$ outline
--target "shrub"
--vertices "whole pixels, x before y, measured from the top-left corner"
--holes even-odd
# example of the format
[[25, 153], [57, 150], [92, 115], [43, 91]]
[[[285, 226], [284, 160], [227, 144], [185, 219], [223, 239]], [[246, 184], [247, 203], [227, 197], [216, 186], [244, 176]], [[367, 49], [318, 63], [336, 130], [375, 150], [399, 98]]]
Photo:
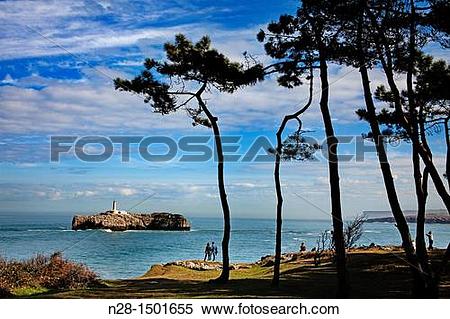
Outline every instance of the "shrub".
[[94, 285], [98, 282], [98, 276], [84, 265], [64, 259], [61, 253], [55, 253], [49, 257], [42, 255], [38, 255], [30, 259], [22, 261], [10, 260], [9, 261], [0, 257], [0, 297], [8, 297], [14, 289], [29, 287], [37, 288], [58, 289], [72, 289], [85, 288]]
[[87, 287], [97, 282], [97, 275], [84, 265], [68, 261], [63, 259], [61, 253], [55, 253], [50, 257], [48, 265], [44, 270], [43, 286], [50, 289], [74, 289]]
[[348, 249], [354, 247], [356, 243], [361, 237], [363, 234], [364, 229], [364, 225], [367, 220], [367, 218], [365, 214], [361, 214], [357, 216], [356, 216], [354, 220], [346, 224], [346, 226], [344, 230], [344, 234], [345, 246]]
[[11, 296], [11, 288], [9, 282], [6, 281], [1, 274], [2, 268], [3, 270], [6, 264], [6, 261], [0, 257], [0, 298], [3, 298]]

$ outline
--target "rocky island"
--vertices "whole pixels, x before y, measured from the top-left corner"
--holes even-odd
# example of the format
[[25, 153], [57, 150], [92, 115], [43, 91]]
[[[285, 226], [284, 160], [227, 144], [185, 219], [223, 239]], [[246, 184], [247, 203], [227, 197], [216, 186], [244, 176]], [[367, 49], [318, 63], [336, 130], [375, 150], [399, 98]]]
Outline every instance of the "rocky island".
[[179, 231], [189, 231], [191, 226], [188, 220], [180, 214], [176, 214], [164, 212], [144, 213], [132, 213], [117, 210], [117, 202], [113, 201], [113, 209], [102, 213], [87, 216], [79, 215], [74, 216], [72, 222], [72, 229], [75, 230], [98, 229], [108, 229], [112, 231], [139, 230], [156, 230]]

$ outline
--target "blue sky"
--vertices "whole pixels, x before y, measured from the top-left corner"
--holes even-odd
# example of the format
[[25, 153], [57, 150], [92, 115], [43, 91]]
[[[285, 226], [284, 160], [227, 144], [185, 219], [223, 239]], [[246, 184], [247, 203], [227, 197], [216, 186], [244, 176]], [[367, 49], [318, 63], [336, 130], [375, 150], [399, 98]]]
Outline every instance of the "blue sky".
[[[196, 40], [206, 33], [212, 38], [213, 45], [235, 60], [242, 61], [242, 52], [248, 51], [264, 63], [268, 61], [254, 35], [268, 22], [283, 13], [295, 11], [297, 1], [156, 1], [116, 1], [100, 0], [60, 1], [0, 1], [0, 213], [47, 212], [66, 214], [79, 212], [86, 213], [105, 210], [115, 198], [124, 210], [153, 195], [135, 209], [143, 211], [164, 210], [183, 213], [189, 216], [221, 217], [216, 186], [216, 164], [211, 161], [204, 163], [181, 163], [175, 159], [167, 163], [150, 163], [133, 154], [129, 163], [122, 163], [118, 154], [105, 163], [83, 163], [69, 154], [58, 163], [50, 163], [49, 138], [53, 135], [166, 135], [177, 139], [186, 135], [210, 135], [209, 129], [192, 126], [185, 114], [181, 113], [163, 117], [152, 113], [139, 97], [113, 91], [112, 79], [118, 76], [130, 78], [138, 72], [145, 57], [163, 58], [162, 44], [181, 32]], [[294, 110], [305, 99], [307, 89], [302, 87], [292, 90], [277, 87], [274, 78], [231, 95], [212, 93], [208, 97], [209, 106], [219, 117], [223, 134], [242, 136], [241, 154], [257, 136], [264, 136], [273, 141], [276, 128], [283, 114]], [[327, 166], [323, 159], [310, 163], [283, 163], [282, 171], [285, 196], [285, 217], [326, 219], [329, 208]], [[232, 212], [234, 217], [273, 218], [275, 209], [272, 174], [273, 163], [227, 163], [226, 180]], [[352, 216], [364, 210], [389, 209], [375, 155], [370, 153], [364, 162], [341, 163], [342, 198], [345, 215]], [[331, 65], [331, 110], [337, 134], [358, 136], [368, 128], [357, 120], [353, 110], [363, 105], [358, 71]], [[408, 144], [390, 148], [390, 156], [403, 207], [414, 210], [414, 194]], [[312, 108], [304, 117], [304, 124], [316, 138], [324, 137], [316, 95]], [[431, 138], [437, 164], [442, 169], [444, 161], [444, 144], [442, 134], [437, 134]], [[383, 74], [376, 70], [371, 73], [373, 87], [383, 82]], [[442, 208], [441, 203], [432, 189], [429, 208]], [[352, 153], [355, 144], [340, 147], [340, 153]], [[449, 60], [448, 52], [431, 49], [440, 57]]]

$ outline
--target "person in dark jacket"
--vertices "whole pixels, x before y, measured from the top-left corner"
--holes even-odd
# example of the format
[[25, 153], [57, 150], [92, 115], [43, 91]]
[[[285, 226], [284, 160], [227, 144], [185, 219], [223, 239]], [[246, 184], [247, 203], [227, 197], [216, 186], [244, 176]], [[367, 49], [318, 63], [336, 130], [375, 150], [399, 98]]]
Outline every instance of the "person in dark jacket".
[[211, 249], [212, 256], [212, 260], [215, 261], [215, 259], [218, 253], [218, 251], [217, 247], [214, 242], [212, 242]]
[[205, 253], [204, 257], [204, 261], [209, 260], [211, 260], [211, 256], [212, 250], [209, 242], [208, 242], [205, 248], [204, 254]]
[[429, 250], [433, 250], [433, 245], [434, 241], [433, 239], [433, 235], [431, 231], [429, 231], [426, 235], [428, 238], [429, 245], [428, 248]]

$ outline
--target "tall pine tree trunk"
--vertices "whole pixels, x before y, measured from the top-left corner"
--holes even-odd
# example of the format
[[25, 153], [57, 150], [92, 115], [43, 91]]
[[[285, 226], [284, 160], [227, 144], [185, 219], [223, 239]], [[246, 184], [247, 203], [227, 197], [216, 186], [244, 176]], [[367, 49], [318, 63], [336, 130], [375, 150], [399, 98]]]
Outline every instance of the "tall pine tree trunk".
[[428, 261], [428, 257], [426, 244], [425, 237], [425, 221], [426, 207], [428, 178], [428, 172], [426, 168], [424, 170], [423, 177], [420, 173], [420, 159], [417, 153], [413, 155], [413, 162], [414, 176], [418, 209], [417, 208], [416, 231], [416, 253], [423, 270], [427, 273], [429, 272]]
[[301, 123], [298, 117], [306, 111], [312, 103], [313, 93], [313, 71], [311, 67], [310, 73], [309, 94], [309, 100], [303, 108], [292, 114], [285, 116], [276, 134], [277, 145], [275, 152], [274, 177], [277, 201], [276, 212], [276, 239], [275, 250], [274, 271], [272, 283], [272, 286], [277, 287], [279, 286], [280, 276], [281, 252], [282, 240], [282, 218], [283, 198], [280, 177], [280, 165], [283, 145], [282, 140], [282, 135], [289, 120], [296, 119]]
[[219, 283], [224, 283], [228, 282], [230, 269], [229, 266], [229, 247], [231, 227], [230, 215], [230, 211], [225, 188], [224, 177], [224, 158], [221, 137], [220, 131], [217, 122], [217, 118], [213, 116], [201, 98], [197, 95], [197, 99], [202, 109], [205, 113], [210, 123], [213, 130], [217, 154], [218, 164], [217, 178], [218, 180], [219, 193], [223, 214], [224, 227], [223, 231], [222, 248], [222, 271], [220, 276], [216, 279], [212, 280], [212, 282]]
[[[422, 182], [422, 187], [423, 200], [421, 204], [418, 208], [416, 238], [417, 255], [424, 271], [427, 286], [423, 297], [438, 298], [439, 294], [439, 283], [440, 277], [439, 275], [430, 264], [429, 256], [428, 256], [425, 238], [425, 223], [426, 205], [428, 194], [428, 182], [429, 176], [428, 169], [426, 166], [423, 171]], [[423, 105], [419, 109], [419, 135], [420, 139], [425, 146], [428, 147], [423, 112]], [[429, 151], [431, 155], [431, 150], [429, 150]]]
[[276, 134], [277, 144], [275, 155], [274, 177], [276, 192], [277, 201], [276, 212], [276, 235], [274, 271], [272, 282], [272, 286], [277, 287], [279, 286], [280, 274], [281, 252], [282, 238], [282, 215], [283, 199], [280, 178], [280, 166], [282, 147], [282, 135], [287, 122], [286, 117], [285, 117]]
[[344, 298], [348, 297], [349, 293], [348, 273], [346, 267], [346, 255], [344, 239], [342, 212], [341, 207], [340, 190], [339, 171], [337, 149], [338, 141], [335, 135], [329, 109], [329, 93], [328, 70], [324, 51], [321, 49], [319, 54], [321, 89], [320, 107], [327, 139], [327, 150], [329, 174], [329, 179], [331, 199], [331, 211], [333, 227], [333, 237], [336, 253], [336, 264], [338, 280], [338, 288], [337, 297]]
[[[420, 166], [420, 159], [419, 150], [420, 146], [419, 131], [417, 108], [413, 83], [413, 77], [416, 54], [416, 44], [415, 7], [414, 0], [410, 0], [410, 5], [411, 15], [408, 51], [407, 84], [407, 90], [409, 113], [410, 137], [412, 141], [412, 152], [413, 174], [417, 203], [416, 234], [416, 254], [423, 273], [423, 283], [418, 282], [416, 285], [416, 295], [425, 297], [429, 294], [433, 285], [433, 277], [430, 272], [430, 268], [428, 264], [428, 257], [425, 240], [425, 224], [426, 202], [426, 196], [424, 192], [424, 186], [427, 186], [427, 180], [422, 181], [422, 176]], [[428, 179], [428, 172], [427, 168], [424, 177]], [[423, 116], [421, 111], [420, 116]]]
[[449, 127], [449, 118], [446, 118], [444, 123], [445, 137], [447, 150], [446, 153], [446, 177], [449, 189], [450, 191], [450, 146]]
[[414, 287], [413, 294], [417, 296], [422, 294], [425, 287], [425, 283], [422, 273], [422, 269], [414, 250], [410, 234], [409, 227], [400, 205], [393, 178], [389, 162], [387, 156], [382, 137], [376, 116], [376, 111], [372, 96], [367, 68], [364, 64], [359, 67], [363, 86], [365, 102], [367, 109], [369, 122], [377, 151], [380, 166], [384, 182], [389, 203], [398, 229], [402, 239], [402, 245], [405, 251], [413, 276]]
[[[419, 144], [419, 123], [418, 116], [422, 119], [423, 114], [423, 110], [422, 106], [418, 115], [417, 111], [417, 107], [413, 85], [413, 76], [416, 57], [416, 36], [415, 13], [415, 5], [413, 0], [410, 0], [410, 8], [411, 12], [409, 41], [408, 50], [407, 85], [407, 91], [409, 111], [409, 121], [411, 129], [412, 151], [413, 174], [414, 180], [417, 203], [416, 236], [416, 249], [418, 258], [423, 270], [427, 273], [428, 268], [428, 258], [426, 248], [424, 228], [425, 223], [426, 199], [425, 191], [423, 186], [427, 186], [427, 180], [422, 181], [422, 177], [420, 165], [420, 156], [418, 152]], [[428, 171], [425, 170], [427, 175], [426, 178], [428, 177]]]

